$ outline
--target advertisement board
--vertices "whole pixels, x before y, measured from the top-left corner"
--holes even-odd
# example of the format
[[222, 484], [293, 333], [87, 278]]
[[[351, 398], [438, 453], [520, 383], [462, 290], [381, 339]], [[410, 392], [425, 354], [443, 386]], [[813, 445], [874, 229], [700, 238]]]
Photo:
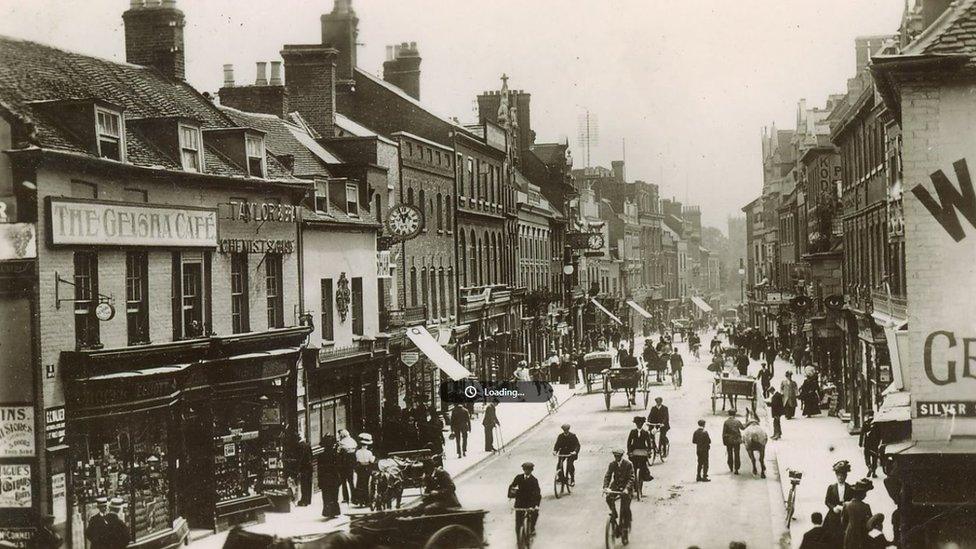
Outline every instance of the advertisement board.
[[84, 200], [56, 197], [48, 197], [48, 222], [51, 245], [141, 246], [164, 247], [217, 247], [217, 211], [212, 209]]
[[0, 407], [0, 458], [34, 457], [35, 453], [34, 411], [32, 406], [11, 406], [5, 405]]
[[0, 464], [0, 509], [5, 508], [27, 509], [32, 507], [32, 489], [31, 466], [27, 464]]

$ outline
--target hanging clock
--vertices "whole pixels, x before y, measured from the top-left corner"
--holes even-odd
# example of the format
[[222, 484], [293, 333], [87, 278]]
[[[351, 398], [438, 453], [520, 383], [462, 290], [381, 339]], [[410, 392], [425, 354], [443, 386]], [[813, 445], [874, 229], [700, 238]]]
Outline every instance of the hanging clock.
[[392, 236], [400, 240], [407, 240], [416, 236], [423, 228], [425, 221], [423, 213], [420, 209], [412, 205], [400, 203], [396, 205], [389, 211], [386, 222], [386, 226]]
[[604, 244], [604, 239], [602, 234], [593, 234], [589, 236], [588, 243], [590, 250], [598, 250], [603, 248]]

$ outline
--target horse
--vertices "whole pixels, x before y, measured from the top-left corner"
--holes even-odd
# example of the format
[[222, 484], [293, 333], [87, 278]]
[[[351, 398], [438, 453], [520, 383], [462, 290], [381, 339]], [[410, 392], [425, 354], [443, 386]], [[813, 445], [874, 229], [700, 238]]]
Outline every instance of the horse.
[[390, 465], [385, 467], [380, 467], [372, 472], [370, 481], [371, 492], [369, 500], [371, 510], [384, 510], [393, 508], [393, 502], [396, 501], [396, 508], [400, 509], [403, 492], [403, 477], [398, 467], [394, 465]]
[[753, 474], [757, 475], [756, 459], [754, 456], [754, 452], [758, 454], [758, 458], [761, 469], [761, 478], [766, 478], [766, 467], [764, 462], [765, 450], [768, 438], [765, 430], [761, 427], [757, 418], [752, 420], [747, 419], [746, 427], [742, 433], [742, 440], [753, 468]]

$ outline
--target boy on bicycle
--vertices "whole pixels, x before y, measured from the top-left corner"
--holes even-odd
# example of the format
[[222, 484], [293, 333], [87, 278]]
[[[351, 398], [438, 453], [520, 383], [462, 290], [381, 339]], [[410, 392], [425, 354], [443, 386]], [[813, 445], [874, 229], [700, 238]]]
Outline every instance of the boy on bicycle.
[[[631, 513], [630, 506], [634, 477], [634, 466], [623, 457], [624, 453], [622, 449], [617, 448], [612, 451], [614, 458], [609, 464], [604, 478], [603, 489], [606, 494], [606, 500], [611, 512], [611, 516], [615, 518], [618, 516], [614, 501], [619, 498], [620, 502], [619, 524], [626, 532], [631, 523]], [[606, 493], [611, 491], [620, 493]]]
[[535, 528], [538, 517], [538, 508], [541, 502], [541, 490], [537, 479], [533, 474], [534, 466], [533, 462], [524, 462], [522, 466], [523, 473], [516, 476], [508, 487], [509, 498], [513, 498], [516, 511], [516, 533], [518, 537], [524, 515], [528, 513], [528, 524], [530, 532], [535, 532]]
[[562, 431], [557, 437], [553, 450], [554, 454], [559, 456], [559, 462], [557, 466], [561, 468], [564, 459], [566, 463], [566, 473], [570, 486], [575, 486], [575, 462], [578, 456], [580, 449], [580, 443], [577, 435], [570, 431], [571, 426], [568, 423], [561, 426]]

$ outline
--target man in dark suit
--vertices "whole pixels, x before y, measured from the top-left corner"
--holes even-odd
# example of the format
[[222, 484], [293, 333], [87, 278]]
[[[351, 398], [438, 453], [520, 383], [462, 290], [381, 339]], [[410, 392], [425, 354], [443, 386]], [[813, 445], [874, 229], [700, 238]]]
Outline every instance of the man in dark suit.
[[782, 393], [775, 388], [772, 388], [773, 393], [770, 402], [770, 411], [773, 418], [773, 434], [771, 438], [774, 440], [778, 440], [782, 437], [781, 424], [781, 419], [785, 412], [784, 401]]
[[541, 490], [537, 478], [533, 476], [534, 464], [526, 461], [522, 466], [523, 473], [516, 476], [510, 484], [508, 489], [509, 497], [514, 498], [514, 506], [516, 510], [515, 524], [517, 537], [524, 517], [527, 512], [531, 531], [535, 533], [535, 527], [538, 517], [538, 507], [541, 502]]
[[456, 403], [451, 411], [450, 420], [451, 431], [456, 444], [457, 455], [458, 459], [466, 454], [468, 435], [471, 429], [470, 415], [466, 408]]
[[740, 466], [740, 449], [742, 442], [741, 432], [744, 428], [743, 424], [737, 419], [735, 408], [728, 412], [729, 416], [723, 424], [723, 442], [727, 451], [727, 461], [730, 471], [738, 475]]
[[667, 434], [670, 428], [669, 413], [668, 407], [664, 405], [662, 397], [655, 397], [655, 404], [648, 413], [647, 421], [653, 428], [655, 424], [660, 425], [660, 440], [662, 444], [667, 440]]
[[570, 431], [571, 426], [568, 423], [561, 426], [562, 431], [557, 437], [554, 446], [553, 451], [556, 455], [569, 456], [564, 458], [558, 458], [561, 460], [566, 459], [566, 474], [569, 478], [570, 485], [575, 486], [575, 462], [578, 457], [580, 449], [580, 443], [576, 434]]
[[604, 479], [603, 486], [604, 492], [612, 491], [620, 494], [606, 494], [606, 500], [613, 516], [618, 516], [614, 501], [619, 497], [620, 503], [620, 525], [628, 528], [631, 523], [631, 515], [630, 504], [634, 481], [634, 469], [632, 464], [623, 457], [623, 449], [613, 449], [614, 460], [609, 463]]
[[844, 503], [852, 500], [854, 493], [853, 487], [845, 481], [852, 467], [847, 460], [837, 461], [833, 466], [837, 482], [828, 486], [825, 497], [825, 504], [828, 510], [824, 520], [824, 528], [829, 547], [843, 547], [844, 531], [841, 522], [841, 515]]
[[110, 508], [108, 513], [104, 515], [106, 523], [106, 528], [109, 544], [105, 545], [106, 549], [124, 549], [128, 546], [130, 539], [130, 533], [128, 525], [121, 518], [121, 514], [126, 505], [123, 499], [116, 497], [110, 501]]
[[105, 497], [100, 497], [96, 499], [96, 514], [91, 517], [88, 522], [85, 529], [85, 536], [89, 543], [90, 549], [106, 549], [111, 547], [110, 534], [106, 517], [108, 509], [108, 499]]
[[811, 520], [814, 526], [804, 534], [799, 549], [828, 549], [826, 533], [822, 525], [823, 519], [822, 513], [814, 512], [811, 516]]
[[698, 420], [698, 429], [694, 432], [692, 442], [696, 446], [697, 460], [696, 481], [709, 482], [708, 473], [708, 469], [709, 465], [708, 460], [711, 441], [709, 434], [705, 429], [705, 420]]
[[493, 443], [495, 427], [500, 425], [496, 412], [497, 399], [495, 399], [491, 402], [489, 402], [485, 409], [482, 422], [485, 436], [485, 452], [495, 452], [496, 450]]

